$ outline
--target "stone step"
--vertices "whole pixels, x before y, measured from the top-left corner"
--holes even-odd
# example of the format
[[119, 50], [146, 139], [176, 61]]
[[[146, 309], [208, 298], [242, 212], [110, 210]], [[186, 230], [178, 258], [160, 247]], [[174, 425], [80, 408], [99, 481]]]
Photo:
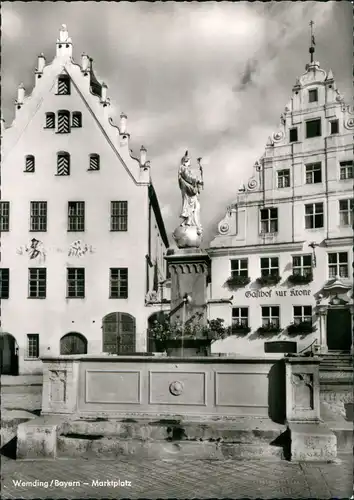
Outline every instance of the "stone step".
[[105, 459], [119, 457], [128, 457], [142, 459], [167, 460], [195, 460], [256, 459], [284, 459], [283, 447], [277, 446], [272, 446], [268, 444], [232, 443], [201, 441], [155, 441], [140, 440], [136, 439], [123, 440], [116, 436], [105, 437], [96, 439], [84, 439], [60, 436], [57, 443], [58, 449], [58, 457], [77, 457], [88, 458], [93, 457]]
[[192, 459], [249, 459], [270, 457], [284, 459], [284, 446], [290, 445], [283, 436], [286, 428], [273, 422], [255, 419], [250, 419], [239, 422], [192, 422], [168, 420], [154, 421], [146, 421], [109, 420], [99, 419], [95, 421], [78, 420], [69, 422], [62, 426], [61, 435], [57, 437], [58, 456], [68, 457], [85, 455], [106, 458], [121, 456], [127, 456], [141, 458], [161, 459], [170, 458], [179, 460]]

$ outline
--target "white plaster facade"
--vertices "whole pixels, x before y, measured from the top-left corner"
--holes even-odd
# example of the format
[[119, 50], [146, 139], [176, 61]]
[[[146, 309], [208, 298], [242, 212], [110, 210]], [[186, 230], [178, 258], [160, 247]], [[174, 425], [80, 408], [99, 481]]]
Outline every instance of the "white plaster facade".
[[[146, 160], [146, 150], [142, 147], [139, 158], [134, 158], [130, 149], [126, 115], [122, 113], [117, 127], [110, 116], [110, 106], [106, 85], [97, 82], [92, 69], [92, 60], [83, 54], [81, 64], [75, 63], [72, 57], [72, 42], [64, 25], [56, 44], [56, 58], [48, 65], [43, 55], [39, 56], [33, 91], [28, 97], [21, 85], [18, 91], [15, 119], [10, 127], [2, 130], [1, 201], [10, 203], [9, 229], [1, 233], [1, 269], [9, 269], [9, 296], [1, 301], [1, 332], [15, 337], [19, 350], [19, 373], [37, 372], [41, 370], [40, 358], [28, 358], [27, 334], [39, 334], [39, 356], [46, 354], [59, 354], [61, 337], [70, 332], [78, 332], [87, 339], [87, 353], [102, 353], [102, 318], [114, 312], [127, 313], [135, 318], [135, 348], [137, 352], [147, 351], [146, 329], [148, 316], [159, 306], [146, 307], [146, 294], [154, 288], [154, 274], [160, 282], [164, 280], [166, 267], [164, 257], [168, 244], [165, 228], [150, 175], [150, 162]], [[128, 298], [110, 298], [109, 287], [110, 268], [128, 268]], [[85, 298], [67, 298], [67, 268], [85, 268]], [[47, 231], [30, 232], [30, 205], [31, 201], [47, 201]], [[46, 268], [46, 298], [29, 298], [29, 268]], [[68, 205], [70, 201], [85, 201], [85, 227], [83, 231], [68, 231]], [[127, 231], [112, 231], [110, 226], [111, 214], [111, 201], [126, 201], [128, 208]], [[81, 112], [81, 127], [71, 127], [69, 133], [59, 133], [58, 110], [73, 112]], [[57, 175], [57, 153], [62, 151], [70, 153], [70, 175]], [[70, 80], [70, 95], [58, 95], [58, 75], [67, 75]], [[32, 154], [35, 160], [34, 172], [25, 172], [25, 157]], [[99, 170], [89, 170], [89, 158], [91, 154], [99, 155]], [[55, 128], [46, 128], [46, 113], [55, 113]], [[30, 258], [32, 237], [36, 239], [40, 253], [34, 258]], [[81, 255], [70, 252], [71, 245], [80, 239]]]
[[[321, 351], [350, 349], [353, 307], [352, 287], [353, 235], [353, 149], [354, 107], [346, 105], [336, 86], [332, 71], [325, 72], [316, 61], [306, 65], [306, 72], [297, 80], [292, 92], [292, 96], [281, 117], [279, 129], [269, 138], [263, 155], [254, 166], [247, 184], [240, 187], [235, 203], [228, 207], [224, 219], [219, 223], [218, 233], [211, 243], [208, 252], [212, 259], [209, 311], [210, 317], [222, 317], [227, 324], [232, 324], [232, 317], [242, 312], [232, 308], [247, 308], [247, 322], [251, 332], [234, 335], [213, 345], [213, 351], [260, 355], [265, 352], [264, 341], [292, 340], [297, 342], [298, 352], [312, 343], [320, 345]], [[294, 320], [294, 306], [311, 306], [312, 323], [316, 330], [306, 335], [288, 335], [287, 328]], [[310, 255], [313, 280], [309, 284], [292, 286], [287, 279], [295, 270], [293, 256]], [[277, 258], [280, 282], [272, 287], [260, 286], [257, 280], [261, 275], [261, 258]], [[275, 335], [260, 335], [257, 329], [267, 322], [262, 319], [262, 305], [279, 307], [279, 325], [282, 331]], [[232, 274], [232, 262], [235, 258], [245, 260], [250, 283], [243, 287], [230, 289], [225, 283]], [[318, 215], [315, 229], [305, 226], [305, 205], [317, 204]], [[330, 253], [345, 254], [346, 265], [329, 268]], [[270, 214], [277, 221], [261, 223], [262, 209], [276, 209]], [[310, 164], [320, 165], [320, 173], [312, 174]], [[287, 180], [278, 180], [281, 170], [286, 170]], [[320, 130], [315, 131], [318, 124], [306, 124], [312, 120], [320, 120]], [[347, 214], [342, 213], [347, 202]], [[233, 263], [235, 269], [240, 264]]]

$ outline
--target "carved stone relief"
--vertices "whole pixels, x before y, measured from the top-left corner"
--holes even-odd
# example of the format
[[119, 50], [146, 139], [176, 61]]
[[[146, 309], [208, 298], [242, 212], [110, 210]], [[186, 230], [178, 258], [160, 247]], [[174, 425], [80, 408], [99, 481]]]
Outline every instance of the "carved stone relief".
[[66, 388], [67, 372], [64, 370], [52, 370], [49, 372], [50, 388], [50, 400], [53, 402], [66, 402]]
[[169, 386], [169, 390], [172, 395], [177, 396], [181, 395], [184, 389], [184, 385], [182, 382], [178, 381], [173, 381]]
[[313, 383], [313, 374], [292, 374], [292, 383], [294, 390], [293, 410], [299, 409], [303, 410], [305, 409], [310, 410], [314, 409], [313, 394], [314, 396]]

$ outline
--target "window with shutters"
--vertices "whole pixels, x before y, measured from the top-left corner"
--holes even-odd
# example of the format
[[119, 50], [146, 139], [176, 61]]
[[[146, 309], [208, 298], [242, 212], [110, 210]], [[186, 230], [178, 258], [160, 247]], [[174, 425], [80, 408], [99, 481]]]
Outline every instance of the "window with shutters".
[[62, 176], [66, 176], [70, 175], [70, 157], [69, 153], [65, 152], [59, 152], [57, 155], [57, 174], [55, 175]]
[[47, 231], [47, 201], [30, 201], [30, 231], [43, 231], [43, 232]]
[[9, 274], [9, 269], [7, 268], [4, 268], [0, 269], [0, 299], [8, 299], [9, 297], [9, 278], [10, 278]]
[[81, 201], [68, 202], [68, 231], [85, 231], [85, 202]]
[[72, 128], [81, 128], [82, 126], [82, 116], [81, 112], [73, 112], [72, 115]]
[[127, 231], [128, 217], [128, 201], [111, 201], [111, 231]]
[[85, 298], [85, 268], [67, 268], [67, 298]]
[[25, 158], [25, 172], [29, 172], [31, 173], [35, 172], [35, 157], [32, 155], [27, 155]]
[[124, 299], [128, 298], [128, 268], [110, 268], [110, 283], [109, 294], [110, 298], [120, 299]]
[[70, 95], [71, 86], [70, 83], [70, 77], [67, 75], [60, 75], [58, 78], [58, 95]]
[[27, 357], [30, 358], [34, 359], [39, 357], [39, 334], [27, 334]]
[[58, 125], [57, 132], [60, 133], [70, 133], [70, 112], [66, 110], [60, 110], [62, 111], [58, 111]]
[[7, 232], [9, 231], [9, 227], [10, 207], [10, 202], [5, 201], [1, 201], [0, 204], [0, 232]]
[[46, 298], [46, 279], [47, 277], [46, 268], [29, 268], [29, 298]]
[[53, 112], [49, 112], [47, 113], [46, 114], [46, 123], [45, 128], [51, 128], [49, 129], [55, 128], [55, 115]]
[[88, 170], [91, 171], [96, 171], [100, 170], [100, 156], [97, 154], [90, 154], [89, 159], [89, 166]]

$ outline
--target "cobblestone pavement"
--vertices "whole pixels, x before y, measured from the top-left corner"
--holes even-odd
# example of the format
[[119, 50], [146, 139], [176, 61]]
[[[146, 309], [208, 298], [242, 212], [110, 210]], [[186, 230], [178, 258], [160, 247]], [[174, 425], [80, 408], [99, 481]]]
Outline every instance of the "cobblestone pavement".
[[[16, 461], [2, 457], [2, 499], [61, 498], [73, 499], [90, 498], [127, 498], [131, 499], [142, 498], [156, 499], [171, 498], [314, 498], [323, 500], [329, 498], [350, 498], [353, 493], [353, 457], [348, 455], [340, 457], [335, 464], [300, 464], [285, 462], [257, 461], [205, 461], [183, 462], [153, 461], [138, 462], [126, 461], [69, 459], [52, 461], [41, 460], [35, 461]], [[47, 482], [48, 486], [42, 485], [15, 484], [16, 481], [33, 482]], [[103, 485], [100, 481], [116, 481], [116, 486]], [[76, 485], [64, 484], [73, 481]]]

